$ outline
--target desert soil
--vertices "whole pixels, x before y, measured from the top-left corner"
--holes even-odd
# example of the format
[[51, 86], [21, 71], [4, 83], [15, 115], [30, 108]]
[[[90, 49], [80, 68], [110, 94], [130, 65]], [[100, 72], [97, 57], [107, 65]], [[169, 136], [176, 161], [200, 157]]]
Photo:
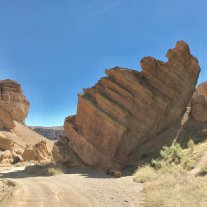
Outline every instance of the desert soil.
[[5, 179], [0, 179], [0, 202], [1, 202], [8, 197], [10, 197], [12, 193], [14, 187], [14, 183], [12, 181]]
[[6, 169], [1, 168], [0, 173], [1, 177], [10, 179], [12, 181], [17, 185], [15, 186], [11, 196], [5, 199], [0, 204], [1, 207], [57, 207], [107, 207], [136, 207], [141, 206], [142, 201], [141, 192], [143, 185], [141, 184], [134, 183], [131, 176], [124, 176], [121, 178], [112, 178], [101, 171], [80, 170], [70, 169], [68, 173], [49, 177], [29, 177], [24, 172], [24, 167]]

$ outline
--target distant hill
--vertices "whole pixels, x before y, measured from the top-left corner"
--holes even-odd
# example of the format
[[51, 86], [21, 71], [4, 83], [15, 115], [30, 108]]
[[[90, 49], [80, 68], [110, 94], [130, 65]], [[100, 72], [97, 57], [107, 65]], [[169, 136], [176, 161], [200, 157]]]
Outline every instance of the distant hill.
[[34, 131], [47, 138], [51, 140], [55, 140], [59, 139], [59, 137], [61, 134], [62, 136], [64, 132], [63, 127], [63, 126], [48, 127], [38, 126], [30, 126], [30, 128], [34, 130]]

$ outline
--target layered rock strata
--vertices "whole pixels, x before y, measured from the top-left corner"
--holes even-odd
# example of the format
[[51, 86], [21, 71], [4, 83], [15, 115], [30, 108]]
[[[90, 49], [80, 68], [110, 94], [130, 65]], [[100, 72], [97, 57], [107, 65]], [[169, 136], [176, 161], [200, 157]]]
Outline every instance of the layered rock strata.
[[1, 80], [0, 83], [0, 104], [1, 109], [3, 104], [7, 106], [7, 111], [9, 111], [11, 117], [15, 120], [21, 123], [24, 123], [26, 117], [27, 117], [29, 109], [30, 104], [29, 103], [25, 97], [21, 88], [21, 85], [16, 82], [17, 81], [9, 80]]
[[[78, 95], [78, 104], [77, 115], [65, 118], [64, 131], [66, 137], [55, 146], [54, 154], [57, 154], [58, 148], [64, 148], [64, 152], [72, 150], [80, 159], [85, 165], [102, 167], [107, 168], [122, 168], [133, 158], [138, 161], [137, 151], [149, 151], [157, 141], [156, 138], [172, 125], [181, 119], [186, 108], [189, 103], [195, 88], [200, 69], [197, 59], [191, 55], [188, 45], [184, 41], [179, 41], [174, 49], [169, 50], [166, 55], [168, 62], [163, 62], [151, 57], [146, 57], [141, 60], [142, 72], [125, 68], [117, 67], [106, 71], [107, 77], [102, 78], [93, 88], [85, 89], [83, 93]], [[61, 162], [61, 156], [59, 155], [59, 162]], [[146, 146], [144, 150], [141, 147]], [[60, 155], [62, 150], [59, 150]]]

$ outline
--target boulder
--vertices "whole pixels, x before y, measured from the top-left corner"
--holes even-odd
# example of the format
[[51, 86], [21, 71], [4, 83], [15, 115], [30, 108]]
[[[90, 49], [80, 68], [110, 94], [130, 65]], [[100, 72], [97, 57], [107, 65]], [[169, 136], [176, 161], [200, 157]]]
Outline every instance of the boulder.
[[14, 146], [14, 141], [7, 136], [2, 132], [0, 132], [0, 150], [11, 150]]
[[6, 150], [0, 153], [0, 163], [11, 163], [12, 161], [12, 154], [10, 150]]
[[30, 104], [29, 103], [26, 99], [21, 88], [21, 85], [16, 82], [17, 81], [10, 80], [6, 79], [8, 80], [1, 80], [0, 83], [0, 101], [4, 103], [8, 106], [9, 110], [10, 113], [14, 120], [15, 120], [21, 123], [24, 123], [26, 117], [27, 117], [29, 109]]
[[23, 160], [28, 161], [32, 160], [36, 160], [37, 158], [34, 148], [30, 145], [27, 145], [22, 155]]
[[[65, 118], [64, 131], [66, 139], [62, 140], [62, 144], [57, 143], [53, 150], [63, 153], [72, 149], [77, 156], [85, 165], [119, 169], [128, 164], [130, 159], [136, 161], [145, 153], [151, 150], [156, 145], [163, 146], [157, 137], [181, 119], [190, 101], [196, 85], [200, 69], [197, 59], [190, 54], [190, 50], [187, 44], [183, 41], [179, 41], [174, 49], [169, 50], [166, 55], [168, 62], [163, 62], [151, 57], [142, 58], [141, 63], [142, 71], [131, 70], [126, 68], [116, 67], [106, 71], [107, 77], [102, 78], [93, 88], [85, 89], [83, 93], [78, 95], [78, 100], [77, 115]], [[169, 142], [173, 140], [166, 140]]]
[[70, 149], [70, 146], [69, 141], [67, 137], [61, 136], [59, 141], [55, 144], [54, 145], [52, 152], [52, 156], [54, 161], [57, 163], [59, 163], [68, 167], [84, 167], [84, 165], [77, 155], [75, 153], [71, 147]]
[[47, 148], [46, 141], [42, 141], [44, 140], [40, 141], [39, 143], [35, 144], [34, 149], [34, 150], [36, 154], [37, 160], [40, 162], [44, 160], [47, 160], [49, 157], [49, 153]]

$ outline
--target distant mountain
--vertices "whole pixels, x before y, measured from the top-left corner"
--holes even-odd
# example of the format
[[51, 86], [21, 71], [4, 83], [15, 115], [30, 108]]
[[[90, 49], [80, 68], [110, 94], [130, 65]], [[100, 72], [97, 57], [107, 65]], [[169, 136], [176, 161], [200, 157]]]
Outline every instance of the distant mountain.
[[59, 137], [61, 134], [62, 136], [64, 132], [63, 127], [63, 126], [48, 127], [36, 126], [30, 126], [31, 130], [32, 129], [41, 135], [51, 140], [55, 140], [59, 139]]

